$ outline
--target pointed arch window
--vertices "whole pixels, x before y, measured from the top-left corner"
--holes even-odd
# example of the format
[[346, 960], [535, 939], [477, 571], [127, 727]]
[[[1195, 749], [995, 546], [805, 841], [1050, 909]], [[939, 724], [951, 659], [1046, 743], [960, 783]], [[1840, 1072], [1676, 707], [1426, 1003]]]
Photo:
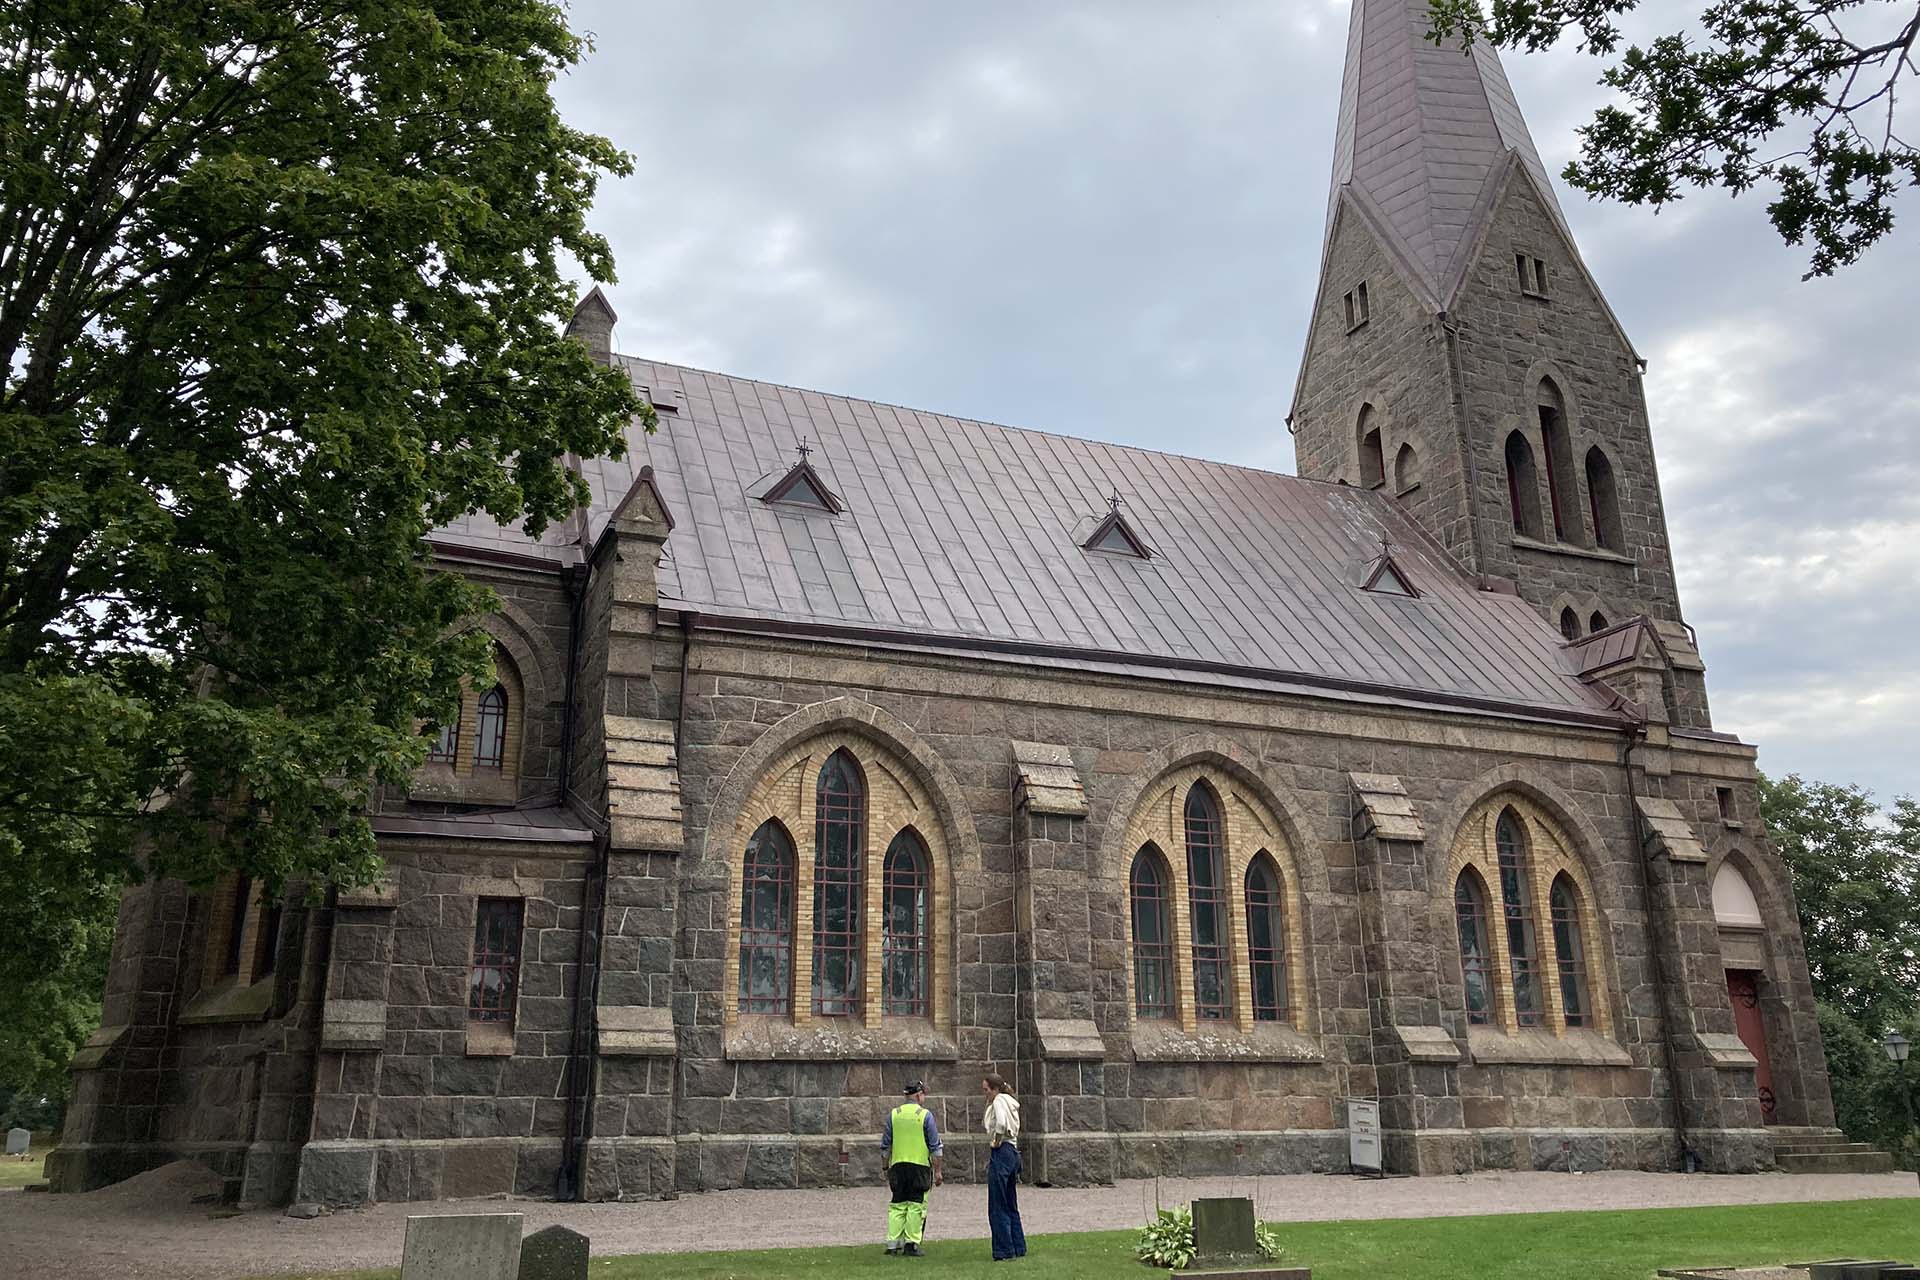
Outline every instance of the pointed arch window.
[[1569, 1027], [1592, 1026], [1593, 1018], [1588, 986], [1588, 972], [1582, 932], [1578, 891], [1566, 873], [1560, 873], [1553, 882], [1550, 893], [1551, 920], [1560, 993], [1565, 1025]]
[[1513, 1010], [1519, 1027], [1535, 1027], [1541, 1025], [1542, 1013], [1537, 944], [1527, 871], [1526, 833], [1517, 814], [1510, 808], [1503, 809], [1496, 822], [1496, 844], [1503, 917], [1513, 989]]
[[931, 883], [927, 853], [918, 835], [909, 827], [896, 835], [890, 845], [883, 864], [883, 1012], [888, 1015], [927, 1017], [929, 1010], [929, 965], [931, 902]]
[[779, 821], [769, 820], [761, 824], [749, 840], [744, 861], [739, 958], [739, 1008], [741, 1013], [782, 1015], [791, 1013], [796, 869], [794, 844]]
[[1559, 619], [1559, 628], [1565, 639], [1570, 642], [1579, 639], [1581, 635], [1579, 617], [1571, 607], [1563, 607]]
[[1385, 464], [1382, 437], [1376, 412], [1370, 404], [1361, 408], [1356, 427], [1360, 468], [1360, 482], [1363, 487], [1379, 487], [1385, 483]]
[[481, 696], [479, 701], [475, 764], [481, 768], [501, 769], [504, 765], [508, 698], [503, 686], [496, 685]]
[[816, 785], [816, 837], [814, 878], [812, 1012], [819, 1017], [852, 1017], [859, 1009], [862, 944], [862, 859], [865, 819], [865, 787], [859, 766], [845, 750], [835, 751], [822, 766]]
[[1505, 446], [1505, 458], [1511, 511], [1514, 530], [1519, 535], [1538, 540], [1542, 537], [1541, 518], [1538, 500], [1538, 485], [1532, 449], [1523, 434], [1517, 430], [1509, 434]]
[[1589, 624], [1589, 633], [1593, 634], [1606, 630], [1609, 625], [1608, 621], [1602, 613], [1596, 611], [1590, 615]]
[[1454, 890], [1454, 911], [1464, 987], [1467, 1018], [1470, 1025], [1491, 1025], [1494, 1017], [1494, 989], [1485, 892], [1477, 873], [1469, 867], [1461, 872]]
[[1247, 921], [1248, 958], [1253, 1020], [1283, 1022], [1288, 1019], [1285, 922], [1280, 877], [1270, 855], [1264, 849], [1255, 855], [1247, 870], [1244, 887]]
[[1174, 1015], [1173, 988], [1173, 938], [1169, 890], [1171, 879], [1159, 850], [1149, 843], [1136, 852], [1129, 875], [1129, 888], [1136, 1016], [1142, 1019], [1171, 1019]]
[[441, 727], [435, 741], [429, 750], [427, 758], [430, 762], [452, 764], [458, 760], [460, 729], [460, 708], [456, 705], [452, 718]]
[[1538, 386], [1537, 410], [1545, 459], [1554, 538], [1560, 541], [1579, 543], [1584, 541], [1578, 510], [1575, 504], [1576, 489], [1573, 468], [1573, 457], [1563, 396], [1552, 379], [1543, 379]]
[[1219, 805], [1204, 783], [1197, 783], [1189, 790], [1185, 806], [1185, 840], [1187, 853], [1189, 921], [1191, 927], [1195, 1012], [1200, 1020], [1225, 1020], [1231, 1017], [1233, 1004], [1227, 889], [1224, 873], [1224, 834]]
[[1590, 511], [1596, 542], [1603, 549], [1621, 554], [1625, 553], [1625, 542], [1619, 507], [1617, 487], [1611, 463], [1599, 446], [1592, 446], [1586, 455], [1585, 468]]
[[1418, 454], [1413, 445], [1404, 442], [1397, 452], [1394, 471], [1395, 487], [1398, 492], [1404, 493], [1418, 485], [1421, 479]]

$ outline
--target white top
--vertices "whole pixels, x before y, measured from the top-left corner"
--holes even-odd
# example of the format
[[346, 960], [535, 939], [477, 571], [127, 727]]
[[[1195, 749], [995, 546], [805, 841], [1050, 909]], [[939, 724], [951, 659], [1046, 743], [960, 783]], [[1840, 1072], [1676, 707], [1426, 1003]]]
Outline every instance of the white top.
[[1003, 1092], [995, 1095], [987, 1107], [983, 1127], [990, 1138], [997, 1137], [1003, 1141], [1017, 1144], [1020, 1126], [1018, 1101], [1009, 1093]]

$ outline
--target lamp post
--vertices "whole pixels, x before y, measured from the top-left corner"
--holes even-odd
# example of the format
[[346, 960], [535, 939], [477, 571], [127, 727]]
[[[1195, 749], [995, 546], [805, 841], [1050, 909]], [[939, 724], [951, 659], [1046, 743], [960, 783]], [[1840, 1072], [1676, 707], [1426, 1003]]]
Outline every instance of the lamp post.
[[1890, 1030], [1883, 1041], [1882, 1046], [1889, 1059], [1895, 1063], [1899, 1070], [1900, 1093], [1910, 1133], [1916, 1127], [1911, 1095], [1907, 1085], [1906, 1066], [1912, 1043], [1897, 1031]]

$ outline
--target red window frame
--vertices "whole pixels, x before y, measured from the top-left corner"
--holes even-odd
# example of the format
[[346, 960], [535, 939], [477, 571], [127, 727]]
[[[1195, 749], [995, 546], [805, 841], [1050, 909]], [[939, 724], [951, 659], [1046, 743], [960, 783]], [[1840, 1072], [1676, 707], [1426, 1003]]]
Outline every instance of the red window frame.
[[[814, 880], [812, 1007], [815, 1017], [854, 1017], [861, 1007], [862, 917], [862, 864], [865, 806], [864, 782], [858, 764], [845, 751], [836, 751], [821, 768], [816, 787], [816, 834]], [[845, 970], [844, 989], [828, 990], [824, 981], [831, 967]], [[842, 908], [840, 925], [833, 924], [831, 902], [837, 900]]]
[[[1462, 871], [1456, 883], [1454, 895], [1455, 916], [1463, 978], [1465, 1012], [1470, 1025], [1489, 1025], [1493, 1022], [1497, 1000], [1492, 977], [1492, 958], [1487, 920], [1486, 896], [1477, 874], [1470, 868]], [[1473, 997], [1476, 987], [1483, 995], [1482, 1005], [1476, 1009]]]
[[931, 881], [928, 855], [917, 833], [909, 827], [896, 834], [887, 851], [883, 866], [883, 944], [882, 949], [883, 1013], [889, 1016], [928, 1017], [931, 898]]
[[[796, 860], [793, 842], [779, 822], [768, 820], [757, 829], [747, 845], [742, 881], [738, 1006], [741, 1014], [790, 1014], [792, 1009]], [[774, 993], [753, 991], [753, 980], [762, 956], [770, 959], [778, 979]], [[771, 888], [771, 913], [768, 919], [767, 902], [756, 888]]]
[[[1262, 849], [1249, 864], [1244, 887], [1246, 905], [1251, 995], [1254, 1021], [1286, 1022], [1289, 1014], [1287, 981], [1285, 921], [1281, 878], [1268, 853]], [[1272, 996], [1263, 996], [1263, 986]]]
[[1503, 809], [1496, 821], [1496, 847], [1501, 893], [1503, 923], [1505, 927], [1513, 989], [1513, 1012], [1520, 1027], [1540, 1027], [1544, 1018], [1537, 945], [1526, 867], [1526, 837], [1518, 815], [1511, 809]]
[[1551, 925], [1553, 934], [1564, 1021], [1567, 1027], [1585, 1027], [1593, 1025], [1594, 1015], [1592, 1007], [1579, 906], [1579, 892], [1568, 877], [1563, 873], [1556, 877], [1550, 890]]
[[475, 767], [504, 768], [504, 746], [508, 698], [503, 687], [496, 685], [484, 693], [479, 699]]
[[473, 1022], [512, 1025], [516, 1003], [524, 918], [524, 898], [481, 898], [476, 905], [474, 941], [469, 981], [468, 1019]]
[[1203, 782], [1195, 784], [1189, 791], [1184, 810], [1184, 831], [1188, 862], [1189, 917], [1196, 1017], [1204, 1021], [1230, 1020], [1233, 1010], [1233, 987], [1229, 922], [1230, 904], [1224, 873], [1224, 834], [1219, 805]]
[[[1174, 1016], [1173, 983], [1174, 962], [1170, 902], [1170, 878], [1159, 850], [1149, 843], [1137, 852], [1129, 876], [1129, 893], [1135, 987], [1135, 1015], [1142, 1019], [1169, 1019]], [[1153, 922], [1153, 938], [1144, 937], [1143, 921]]]

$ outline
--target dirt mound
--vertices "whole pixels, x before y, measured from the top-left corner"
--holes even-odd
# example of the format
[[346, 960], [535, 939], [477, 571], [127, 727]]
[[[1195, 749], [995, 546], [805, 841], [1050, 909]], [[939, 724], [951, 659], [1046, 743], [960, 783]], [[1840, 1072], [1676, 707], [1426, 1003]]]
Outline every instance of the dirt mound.
[[223, 1188], [223, 1178], [205, 1166], [189, 1160], [179, 1160], [85, 1194], [82, 1198], [88, 1204], [135, 1212], [146, 1210], [177, 1209], [191, 1205], [196, 1197], [219, 1195]]

